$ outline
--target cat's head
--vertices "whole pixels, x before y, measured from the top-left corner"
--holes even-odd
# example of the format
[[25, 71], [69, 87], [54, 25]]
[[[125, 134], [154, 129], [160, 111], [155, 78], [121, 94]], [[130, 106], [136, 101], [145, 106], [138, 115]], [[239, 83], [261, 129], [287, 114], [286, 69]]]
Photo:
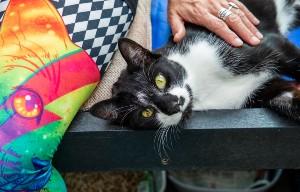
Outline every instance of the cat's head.
[[118, 43], [120, 51], [127, 63], [127, 69], [123, 71], [117, 82], [113, 85], [112, 98], [107, 100], [102, 101], [94, 105], [91, 110], [91, 113], [96, 116], [133, 129], [151, 129], [174, 126], [178, 125], [184, 121], [191, 111], [192, 99], [192, 94], [190, 88], [186, 83], [186, 73], [183, 67], [161, 55], [152, 52], [144, 48], [135, 42], [131, 40], [123, 38]]

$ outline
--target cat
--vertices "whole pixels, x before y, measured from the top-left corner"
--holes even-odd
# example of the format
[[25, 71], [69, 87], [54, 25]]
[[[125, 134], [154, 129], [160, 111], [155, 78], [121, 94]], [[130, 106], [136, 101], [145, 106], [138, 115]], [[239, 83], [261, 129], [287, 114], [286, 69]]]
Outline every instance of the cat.
[[[300, 50], [287, 40], [284, 36], [291, 28], [300, 25], [300, 4], [298, 0], [241, 0], [260, 20], [259, 30], [263, 33], [264, 37], [260, 45], [253, 47], [244, 44], [241, 48], [234, 48], [216, 35], [202, 27], [190, 24], [186, 25], [187, 33], [184, 39], [178, 44], [171, 41], [163, 48], [155, 52], [151, 52], [133, 41], [125, 38], [119, 40], [118, 45], [121, 53], [128, 65], [112, 88], [112, 98], [95, 104], [90, 111], [94, 116], [109, 120], [114, 123], [134, 129], [154, 129], [174, 127], [182, 127], [192, 111], [204, 111], [212, 109], [237, 109], [245, 107], [255, 107], [260, 106], [269, 108], [295, 120], [300, 120], [300, 75]], [[291, 81], [281, 77], [288, 76]]]

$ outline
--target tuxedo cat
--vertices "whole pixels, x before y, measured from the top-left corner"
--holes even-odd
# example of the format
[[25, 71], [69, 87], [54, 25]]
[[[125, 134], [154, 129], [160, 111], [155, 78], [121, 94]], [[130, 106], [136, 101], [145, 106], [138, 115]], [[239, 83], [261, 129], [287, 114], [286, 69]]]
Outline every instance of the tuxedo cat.
[[[259, 30], [263, 33], [264, 38], [261, 44], [255, 47], [244, 45], [240, 48], [234, 48], [212, 33], [201, 27], [187, 24], [187, 35], [180, 43], [176, 44], [170, 41], [165, 47], [154, 53], [142, 47], [130, 39], [119, 39], [119, 49], [128, 65], [127, 69], [123, 71], [120, 77], [113, 87], [112, 98], [98, 103], [92, 107], [91, 113], [96, 116], [133, 129], [140, 129], [163, 128], [178, 126], [186, 120], [192, 110], [201, 111], [213, 109], [237, 109], [245, 107], [255, 107], [260, 106], [267, 107], [295, 120], [300, 120], [300, 62], [300, 51], [284, 37], [290, 28], [297, 26], [300, 22], [299, 0], [241, 0], [260, 20]], [[285, 80], [282, 76], [288, 76], [290, 80]]]

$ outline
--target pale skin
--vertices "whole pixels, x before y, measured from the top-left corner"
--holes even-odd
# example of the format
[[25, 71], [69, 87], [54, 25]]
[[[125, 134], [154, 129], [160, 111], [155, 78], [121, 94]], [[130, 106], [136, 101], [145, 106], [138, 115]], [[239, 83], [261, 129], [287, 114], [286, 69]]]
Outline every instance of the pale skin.
[[[169, 20], [174, 38], [172, 39], [176, 42], [180, 42], [186, 33], [184, 23], [187, 22], [199, 25], [205, 27], [216, 34], [230, 44], [235, 47], [239, 47], [246, 43], [250, 45], [255, 46], [259, 44], [263, 36], [259, 31], [256, 26], [259, 24], [259, 20], [247, 9], [247, 7], [237, 0], [169, 0], [168, 10], [168, 14]], [[236, 4], [240, 9], [230, 9], [233, 13], [224, 20], [218, 18], [218, 12], [223, 8], [229, 8], [229, 2]]]

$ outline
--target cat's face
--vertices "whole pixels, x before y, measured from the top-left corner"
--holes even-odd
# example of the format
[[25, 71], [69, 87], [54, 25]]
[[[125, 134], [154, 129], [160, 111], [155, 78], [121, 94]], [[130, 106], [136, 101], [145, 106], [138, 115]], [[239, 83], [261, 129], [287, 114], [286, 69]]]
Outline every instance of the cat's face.
[[120, 77], [113, 87], [112, 91], [113, 95], [111, 99], [100, 102], [93, 106], [91, 110], [92, 114], [101, 118], [111, 120], [116, 123], [134, 129], [153, 129], [163, 127], [175, 126], [183, 122], [191, 111], [192, 95], [190, 88], [186, 83], [186, 72], [180, 65], [162, 56], [152, 53], [129, 39], [123, 39], [119, 41], [119, 48], [128, 65], [127, 70], [123, 71]]

